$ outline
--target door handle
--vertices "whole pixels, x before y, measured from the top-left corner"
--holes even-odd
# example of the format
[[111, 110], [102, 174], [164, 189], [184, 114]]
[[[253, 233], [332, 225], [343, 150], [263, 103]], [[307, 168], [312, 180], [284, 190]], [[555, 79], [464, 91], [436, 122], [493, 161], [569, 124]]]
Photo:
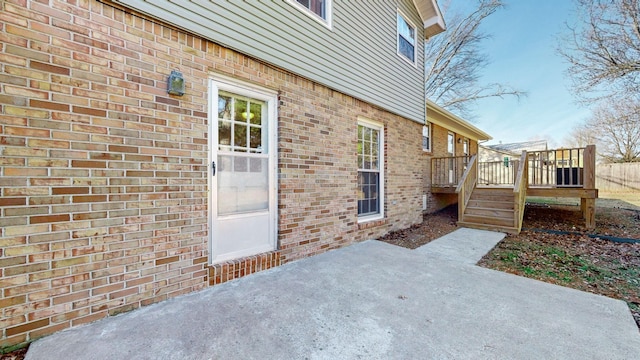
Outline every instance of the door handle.
[[216, 174], [216, 166], [215, 161], [212, 161], [212, 176], [215, 176]]

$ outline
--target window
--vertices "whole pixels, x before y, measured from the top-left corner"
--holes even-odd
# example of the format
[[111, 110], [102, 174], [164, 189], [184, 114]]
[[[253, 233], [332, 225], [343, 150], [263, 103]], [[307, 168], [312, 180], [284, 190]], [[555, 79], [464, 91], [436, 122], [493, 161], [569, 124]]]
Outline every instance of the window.
[[297, 7], [303, 9], [307, 13], [320, 22], [329, 27], [331, 23], [331, 4], [332, 0], [287, 0], [293, 4]]
[[426, 123], [422, 130], [422, 145], [423, 151], [431, 151], [431, 128], [430, 123]]
[[397, 15], [397, 50], [399, 54], [415, 65], [416, 63], [416, 53], [415, 49], [416, 45], [416, 28], [407, 21], [405, 19], [399, 12]]
[[456, 162], [454, 157], [455, 155], [455, 134], [451, 132], [448, 132], [447, 143], [447, 151], [449, 158], [448, 160], [449, 184], [455, 184], [456, 176], [455, 177], [456, 167]]
[[455, 136], [453, 133], [449, 132], [448, 134], [447, 147], [447, 152], [449, 155], [450, 156], [455, 156]]
[[469, 161], [469, 139], [465, 138], [463, 140], [463, 156], [464, 154], [463, 163], [464, 168], [466, 171]]
[[383, 158], [383, 126], [372, 122], [360, 120], [358, 124], [357, 147], [358, 171], [358, 213], [359, 221], [365, 221], [383, 218], [383, 197], [384, 193], [383, 184]]

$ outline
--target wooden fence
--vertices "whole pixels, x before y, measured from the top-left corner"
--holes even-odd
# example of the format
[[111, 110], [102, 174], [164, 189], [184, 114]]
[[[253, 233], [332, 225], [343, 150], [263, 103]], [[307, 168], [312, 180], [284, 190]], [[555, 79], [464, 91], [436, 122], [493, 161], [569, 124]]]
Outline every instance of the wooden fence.
[[640, 191], [640, 163], [616, 163], [614, 164], [598, 164], [596, 167], [596, 187], [601, 191], [618, 191], [623, 192]]

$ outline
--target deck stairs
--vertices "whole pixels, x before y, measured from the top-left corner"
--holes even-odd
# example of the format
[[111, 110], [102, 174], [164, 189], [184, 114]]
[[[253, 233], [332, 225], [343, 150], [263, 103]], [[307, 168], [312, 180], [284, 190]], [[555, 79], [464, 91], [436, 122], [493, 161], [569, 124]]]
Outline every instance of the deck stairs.
[[457, 225], [470, 228], [497, 231], [511, 233], [519, 233], [520, 229], [516, 226], [518, 223], [514, 216], [516, 216], [514, 192], [512, 187], [475, 187], [470, 197], [461, 219], [460, 218]]

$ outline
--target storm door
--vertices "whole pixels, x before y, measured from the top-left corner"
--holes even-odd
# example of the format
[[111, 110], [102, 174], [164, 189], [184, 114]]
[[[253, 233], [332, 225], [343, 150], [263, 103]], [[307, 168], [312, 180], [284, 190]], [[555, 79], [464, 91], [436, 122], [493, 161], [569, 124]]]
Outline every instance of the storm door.
[[276, 245], [276, 220], [275, 137], [275, 95], [214, 81], [212, 87], [212, 97], [210, 133], [211, 134], [210, 165], [211, 262], [215, 263], [274, 250]]

